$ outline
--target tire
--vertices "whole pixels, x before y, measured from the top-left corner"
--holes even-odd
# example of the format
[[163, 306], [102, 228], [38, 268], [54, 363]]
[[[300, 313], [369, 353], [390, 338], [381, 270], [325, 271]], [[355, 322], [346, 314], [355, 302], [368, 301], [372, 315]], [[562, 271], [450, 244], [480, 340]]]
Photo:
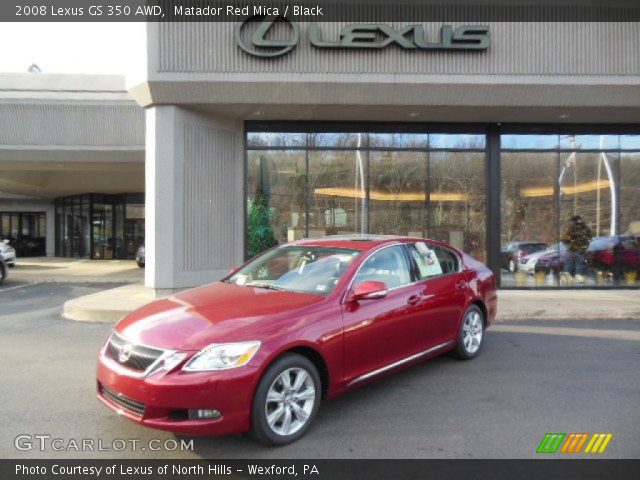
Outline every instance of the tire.
[[[484, 340], [485, 326], [485, 319], [481, 309], [476, 305], [472, 305], [467, 310], [462, 318], [459, 332], [457, 345], [454, 354], [458, 359], [469, 360], [475, 358], [480, 352]], [[471, 339], [471, 344], [466, 333], [468, 329], [475, 333]]]
[[145, 268], [145, 263], [138, 261], [136, 262], [139, 268]]
[[0, 259], [0, 285], [2, 285], [7, 275], [5, 263]]
[[[254, 439], [268, 446], [277, 446], [289, 444], [301, 438], [308, 430], [316, 416], [320, 406], [322, 387], [319, 374], [313, 363], [305, 357], [297, 354], [285, 354], [279, 358], [266, 370], [257, 387], [252, 404], [252, 427], [251, 434]], [[296, 401], [294, 389], [302, 371], [307, 374], [297, 391], [305, 399]], [[285, 393], [286, 388], [283, 381], [288, 375], [290, 387], [289, 394]], [[271, 413], [271, 423], [267, 416]], [[301, 420], [305, 414], [307, 419]], [[267, 400], [268, 393], [271, 399]], [[285, 433], [288, 429], [290, 433]]]

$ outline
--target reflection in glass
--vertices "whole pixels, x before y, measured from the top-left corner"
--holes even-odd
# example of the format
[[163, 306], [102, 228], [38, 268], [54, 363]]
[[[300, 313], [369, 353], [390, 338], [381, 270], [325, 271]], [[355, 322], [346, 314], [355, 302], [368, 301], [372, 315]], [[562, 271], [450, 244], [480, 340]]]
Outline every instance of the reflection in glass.
[[429, 134], [429, 148], [434, 149], [482, 149], [485, 147], [486, 137], [484, 134]]
[[558, 232], [556, 192], [558, 162], [556, 153], [503, 152], [501, 156], [502, 164], [501, 219], [502, 222], [500, 255], [501, 286], [551, 286], [556, 284], [556, 280], [548, 266], [558, 255]]
[[273, 147], [277, 148], [288, 147], [302, 147], [306, 145], [306, 133], [285, 133], [263, 132], [249, 132], [247, 135], [247, 145], [250, 147]]
[[327, 235], [346, 234], [361, 234], [367, 232], [366, 200], [365, 157], [362, 151], [338, 151], [328, 150], [309, 152], [308, 200], [309, 222], [308, 236], [313, 238]]
[[620, 199], [620, 225], [621, 237], [620, 259], [623, 284], [627, 286], [640, 286], [640, 177], [640, 152], [622, 154], [620, 161], [621, 176]]
[[368, 146], [367, 145], [368, 134], [364, 133], [340, 132], [342, 133], [309, 133], [308, 138], [309, 146], [311, 147], [344, 148], [359, 148]]
[[560, 149], [581, 150], [619, 149], [619, 135], [560, 135]]
[[444, 241], [470, 254], [482, 262], [486, 261], [486, 249], [485, 240], [486, 236], [485, 165], [485, 154], [472, 152], [430, 152], [429, 175], [430, 237], [439, 240]]
[[502, 149], [540, 150], [541, 149], [557, 149], [559, 146], [559, 135], [555, 134], [551, 135], [545, 134], [506, 134], [501, 136], [501, 145]]
[[306, 237], [305, 204], [306, 172], [305, 152], [280, 150], [272, 151], [249, 151], [248, 156], [247, 183], [248, 205], [248, 255], [253, 256], [275, 245]]
[[369, 233], [376, 234], [384, 234], [405, 235], [423, 237], [427, 235], [427, 206], [425, 190], [427, 178], [427, 163], [426, 152], [392, 152], [371, 152], [369, 166], [370, 197], [369, 208]]
[[427, 134], [397, 133], [390, 134], [386, 133], [369, 134], [369, 146], [373, 148], [393, 148], [424, 149], [428, 147], [429, 136]]

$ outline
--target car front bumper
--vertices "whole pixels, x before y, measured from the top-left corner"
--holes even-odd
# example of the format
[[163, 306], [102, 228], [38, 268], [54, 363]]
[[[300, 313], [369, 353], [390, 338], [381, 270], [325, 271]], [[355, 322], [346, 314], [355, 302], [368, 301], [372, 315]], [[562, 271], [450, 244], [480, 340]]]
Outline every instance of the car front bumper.
[[[97, 397], [106, 406], [120, 415], [141, 425], [188, 435], [220, 435], [243, 432], [250, 429], [250, 420], [253, 391], [258, 379], [258, 370], [247, 366], [239, 368], [215, 372], [185, 372], [178, 370], [172, 373], [158, 372], [147, 377], [143, 377], [101, 354], [98, 361], [97, 382]], [[211, 408], [220, 412], [221, 418], [201, 420], [188, 418], [188, 410], [203, 410]]]

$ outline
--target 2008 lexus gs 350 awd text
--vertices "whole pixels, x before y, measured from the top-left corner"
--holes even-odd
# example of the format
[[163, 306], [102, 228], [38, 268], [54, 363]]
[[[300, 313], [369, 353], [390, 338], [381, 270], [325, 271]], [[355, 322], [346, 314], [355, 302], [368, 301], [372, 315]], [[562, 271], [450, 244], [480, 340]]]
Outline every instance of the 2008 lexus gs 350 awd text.
[[192, 435], [216, 435], [250, 431], [256, 439], [277, 446], [297, 440], [308, 430], [318, 412], [322, 398], [330, 398], [421, 361], [450, 351], [463, 360], [476, 357], [481, 348], [486, 328], [496, 316], [497, 296], [492, 272], [471, 257], [444, 243], [416, 238], [367, 236], [363, 237], [330, 237], [297, 241], [271, 249], [242, 266], [221, 281], [148, 304], [120, 320], [100, 351], [97, 376], [99, 400], [121, 415], [146, 426]]

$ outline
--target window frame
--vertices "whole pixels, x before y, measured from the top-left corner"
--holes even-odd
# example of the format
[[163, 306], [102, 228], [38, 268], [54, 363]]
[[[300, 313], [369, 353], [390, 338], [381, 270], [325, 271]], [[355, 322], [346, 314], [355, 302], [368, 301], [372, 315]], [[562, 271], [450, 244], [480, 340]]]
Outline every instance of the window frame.
[[452, 249], [444, 246], [431, 243], [427, 241], [423, 242], [428, 246], [430, 250], [433, 250], [435, 255], [435, 247], [440, 248], [454, 256], [457, 262], [457, 269], [450, 272], [440, 274], [429, 277], [421, 278], [419, 273], [420, 271], [419, 267], [410, 250], [412, 244], [416, 250], [418, 248], [414, 246], [419, 242], [412, 241], [405, 244], [407, 254], [413, 266], [413, 272], [418, 282], [429, 281], [434, 279], [443, 278], [452, 275], [462, 273], [462, 261], [460, 255]]

